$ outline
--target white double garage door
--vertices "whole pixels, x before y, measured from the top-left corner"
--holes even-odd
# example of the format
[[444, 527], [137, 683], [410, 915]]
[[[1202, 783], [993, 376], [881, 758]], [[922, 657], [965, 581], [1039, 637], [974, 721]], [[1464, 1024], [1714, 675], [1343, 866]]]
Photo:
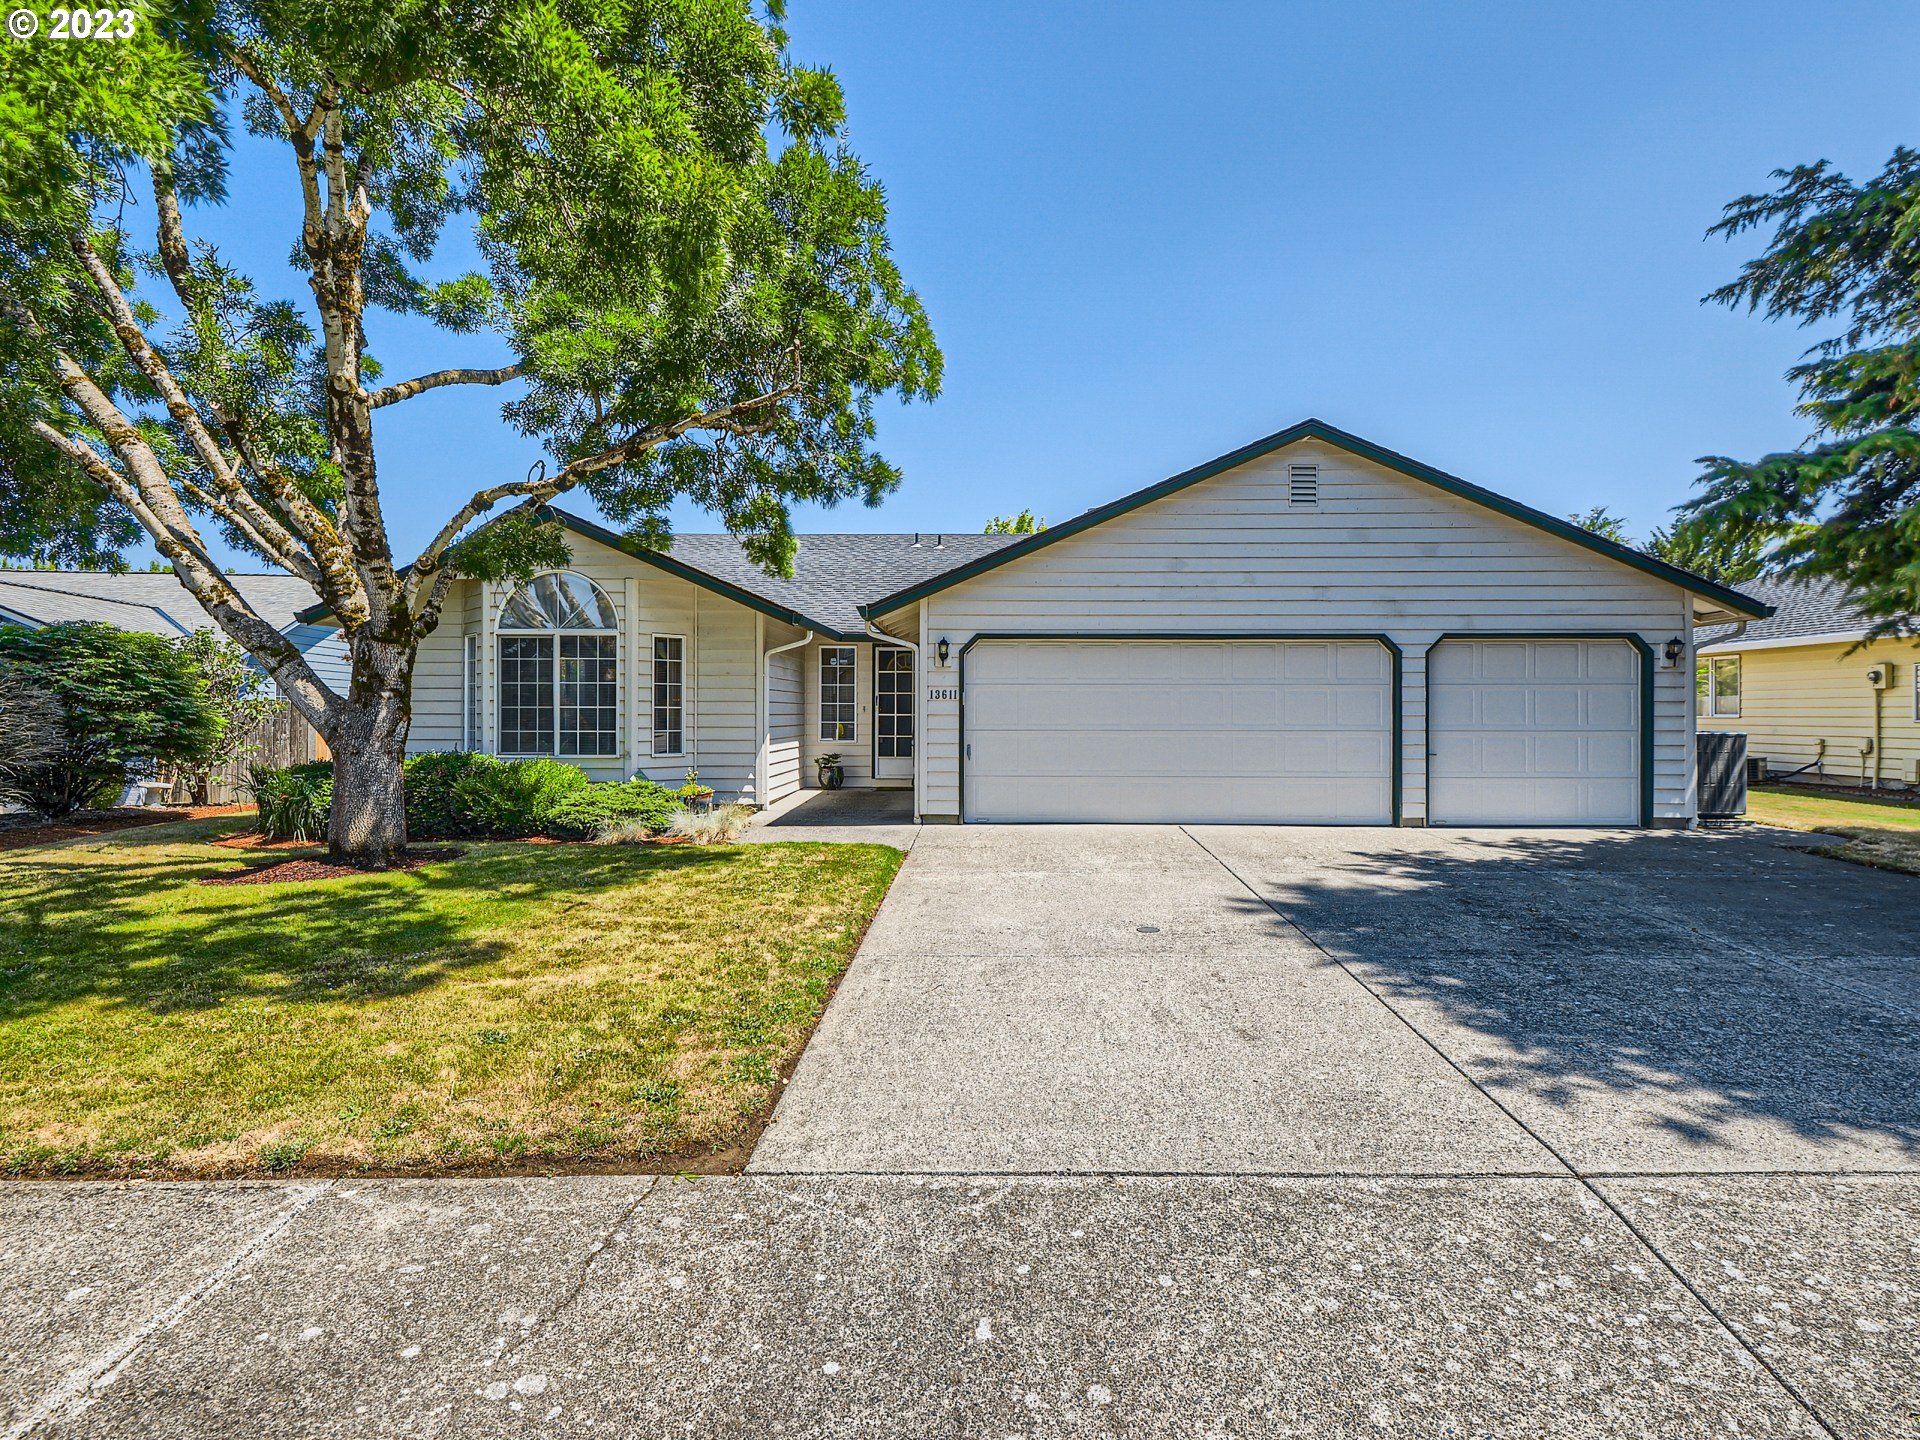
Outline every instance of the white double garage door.
[[[1394, 818], [1395, 665], [1389, 648], [1375, 640], [1081, 640], [997, 639], [976, 642], [964, 659], [963, 803], [967, 820], [996, 821], [1389, 824]], [[1445, 640], [1427, 652], [1428, 817], [1433, 824], [1632, 824], [1640, 820], [1640, 661], [1634, 648], [1619, 640]]]

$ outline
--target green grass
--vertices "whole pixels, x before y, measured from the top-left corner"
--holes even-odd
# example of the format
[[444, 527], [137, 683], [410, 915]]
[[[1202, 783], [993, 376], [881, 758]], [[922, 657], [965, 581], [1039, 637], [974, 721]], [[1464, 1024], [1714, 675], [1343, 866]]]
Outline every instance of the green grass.
[[1920, 805], [1910, 800], [1843, 796], [1785, 787], [1751, 789], [1746, 819], [1756, 823], [1831, 835], [1843, 842], [1829, 852], [1844, 859], [1920, 875]]
[[778, 1074], [793, 1061], [901, 862], [900, 853], [882, 846], [807, 844], [659, 848], [474, 844], [465, 857], [410, 871], [286, 885], [202, 886], [196, 880], [262, 860], [207, 843], [242, 823], [231, 820], [165, 826], [0, 855], [0, 1170], [18, 1174], [100, 1173], [214, 1175], [366, 1168], [404, 1170], [563, 1162], [647, 1164], [728, 1146], [769, 1105]]

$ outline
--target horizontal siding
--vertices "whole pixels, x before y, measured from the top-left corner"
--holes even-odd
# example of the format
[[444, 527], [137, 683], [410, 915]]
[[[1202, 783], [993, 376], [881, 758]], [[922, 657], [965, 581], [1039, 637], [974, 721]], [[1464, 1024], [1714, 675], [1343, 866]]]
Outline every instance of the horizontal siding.
[[[1825, 740], [1824, 760], [1811, 774], [1841, 783], [1864, 783], [1873, 780], [1874, 758], [1866, 753], [1873, 736], [1874, 708], [1878, 706], [1881, 726], [1880, 783], [1920, 784], [1920, 720], [1916, 720], [1915, 675], [1920, 672], [1920, 643], [1886, 641], [1855, 650], [1845, 643], [1742, 651], [1742, 714], [1738, 718], [1699, 716], [1700, 729], [1747, 733], [1749, 754], [1767, 758], [1774, 769], [1793, 769], [1814, 763]], [[1876, 692], [1866, 684], [1866, 670], [1883, 662], [1894, 665], [1894, 687]]]
[[773, 655], [768, 658], [768, 771], [767, 804], [802, 788], [802, 756], [805, 712], [802, 650]]
[[[1330, 447], [1306, 441], [1254, 461], [932, 596], [925, 603], [923, 635], [959, 647], [980, 632], [1243, 632], [1385, 633], [1403, 649], [1403, 814], [1421, 820], [1426, 810], [1426, 651], [1444, 633], [1603, 631], [1636, 634], [1657, 652], [1671, 636], [1688, 634], [1688, 601], [1681, 590], [1576, 545]], [[1655, 669], [1655, 815], [1672, 819], [1692, 815], [1691, 677], [1679, 670]], [[925, 699], [922, 811], [940, 816], [959, 814], [959, 704]], [[1286, 467], [1307, 460], [1320, 465], [1320, 504], [1298, 508], [1287, 501]]]
[[413, 715], [408, 744], [410, 753], [459, 749], [462, 742], [462, 708], [464, 693], [465, 640], [462, 628], [443, 624], [420, 643], [414, 674]]

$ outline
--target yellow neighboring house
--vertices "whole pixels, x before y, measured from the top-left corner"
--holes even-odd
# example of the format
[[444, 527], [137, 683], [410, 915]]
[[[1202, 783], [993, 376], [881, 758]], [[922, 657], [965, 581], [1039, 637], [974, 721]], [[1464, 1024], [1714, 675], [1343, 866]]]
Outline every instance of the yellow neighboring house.
[[1748, 758], [1763, 760], [1772, 778], [1895, 789], [1920, 786], [1920, 639], [1881, 640], [1862, 645], [1870, 624], [1849, 604], [1841, 586], [1823, 582], [1760, 580], [1744, 583], [1741, 590], [1776, 607], [1774, 616], [1742, 626], [1717, 626], [1696, 631], [1698, 728], [1746, 733]]

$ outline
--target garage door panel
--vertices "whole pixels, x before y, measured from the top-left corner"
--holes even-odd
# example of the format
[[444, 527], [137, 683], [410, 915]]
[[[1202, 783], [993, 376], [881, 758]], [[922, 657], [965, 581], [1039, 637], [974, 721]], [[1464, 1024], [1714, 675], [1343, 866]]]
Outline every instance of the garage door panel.
[[1639, 657], [1632, 648], [1624, 644], [1590, 646], [1586, 652], [1587, 666], [1584, 677], [1591, 680], [1637, 683], [1639, 668]]
[[969, 651], [965, 686], [966, 814], [969, 819], [1141, 822], [1384, 823], [1392, 819], [1391, 668], [1384, 648], [1373, 642], [995, 641]]
[[1340, 728], [1378, 729], [1383, 731], [1391, 727], [1392, 693], [1384, 676], [1377, 686], [1362, 688], [1355, 686], [1343, 686], [1333, 691], [1333, 722]]
[[1637, 652], [1625, 642], [1576, 640], [1514, 641], [1447, 640], [1429, 654], [1429, 820], [1435, 824], [1633, 824], [1639, 819], [1640, 665]]

